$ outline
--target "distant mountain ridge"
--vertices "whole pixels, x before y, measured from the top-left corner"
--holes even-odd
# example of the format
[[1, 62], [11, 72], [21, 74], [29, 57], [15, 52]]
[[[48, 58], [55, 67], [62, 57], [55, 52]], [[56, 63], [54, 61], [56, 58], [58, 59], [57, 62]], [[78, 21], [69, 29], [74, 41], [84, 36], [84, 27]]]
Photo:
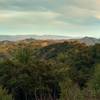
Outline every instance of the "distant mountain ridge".
[[55, 40], [58, 39], [56, 40], [61, 39], [71, 39], [72, 37], [63, 36], [49, 35], [39, 35], [41, 36], [37, 35], [1, 35], [0, 37], [0, 41], [8, 40], [9, 41], [15, 41], [19, 40], [30, 39], [30, 38], [33, 39], [40, 39], [40, 40], [53, 39]]
[[78, 40], [82, 43], [86, 43], [88, 45], [93, 45], [97, 43], [100, 43], [100, 38], [98, 39], [91, 37], [85, 37]]
[[63, 36], [49, 35], [40, 35], [42, 36], [34, 35], [14, 35], [16, 36], [8, 35], [1, 35], [0, 37], [0, 41], [4, 43], [10, 42], [13, 41], [11, 42], [16, 41], [22, 40], [27, 41], [40, 40], [47, 40], [51, 41], [49, 40], [62, 41], [60, 40], [65, 41], [77, 41], [81, 43], [84, 43], [88, 45], [93, 45], [97, 43], [100, 43], [100, 37], [99, 39], [91, 37], [76, 38], [75, 38], [67, 36]]

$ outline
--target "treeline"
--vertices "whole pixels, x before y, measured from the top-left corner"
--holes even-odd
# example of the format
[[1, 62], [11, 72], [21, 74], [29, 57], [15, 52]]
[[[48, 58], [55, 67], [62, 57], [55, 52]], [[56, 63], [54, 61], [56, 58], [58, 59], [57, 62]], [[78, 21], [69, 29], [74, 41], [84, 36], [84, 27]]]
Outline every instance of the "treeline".
[[14, 49], [10, 52], [10, 57], [1, 61], [0, 62], [0, 84], [2, 88], [0, 88], [0, 98], [2, 95], [2, 99], [0, 99], [1, 100], [100, 100], [100, 44], [96, 44], [92, 46], [86, 46], [85, 44], [81, 44], [76, 42], [63, 42], [65, 43], [60, 43], [54, 44], [41, 48], [35, 49], [28, 45], [26, 45], [20, 48]]

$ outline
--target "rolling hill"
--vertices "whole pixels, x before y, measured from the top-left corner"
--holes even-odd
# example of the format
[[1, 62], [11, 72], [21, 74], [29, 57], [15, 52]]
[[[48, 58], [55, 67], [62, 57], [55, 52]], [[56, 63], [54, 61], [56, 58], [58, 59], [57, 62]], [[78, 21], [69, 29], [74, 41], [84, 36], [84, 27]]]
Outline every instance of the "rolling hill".
[[67, 36], [63, 36], [49, 35], [40, 35], [42, 36], [34, 35], [17, 35], [13, 36], [9, 35], [1, 35], [0, 37], [0, 41], [4, 41], [1, 43], [8, 43], [6, 42], [10, 43], [12, 41], [13, 42], [18, 41], [22, 41], [22, 40], [27, 42], [31, 41], [30, 42], [35, 40], [39, 40], [40, 42], [40, 40], [45, 41], [43, 40], [49, 41], [49, 42], [53, 40], [53, 42], [57, 41], [55, 42], [68, 41], [77, 41], [81, 43], [84, 43], [88, 45], [93, 45], [97, 43], [100, 43], [100, 37], [99, 39], [91, 37], [76, 38], [71, 37]]

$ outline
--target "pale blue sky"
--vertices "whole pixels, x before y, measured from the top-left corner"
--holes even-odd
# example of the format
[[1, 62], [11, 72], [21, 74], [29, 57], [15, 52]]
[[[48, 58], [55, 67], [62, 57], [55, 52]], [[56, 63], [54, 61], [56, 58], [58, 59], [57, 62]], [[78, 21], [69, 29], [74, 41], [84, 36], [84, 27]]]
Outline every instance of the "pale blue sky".
[[77, 37], [84, 36], [89, 36], [96, 37], [100, 38], [100, 0], [0, 0], [0, 35], [23, 35], [27, 34], [44, 35], [42, 34], [51, 35], [58, 35], [75, 36], [79, 36]]

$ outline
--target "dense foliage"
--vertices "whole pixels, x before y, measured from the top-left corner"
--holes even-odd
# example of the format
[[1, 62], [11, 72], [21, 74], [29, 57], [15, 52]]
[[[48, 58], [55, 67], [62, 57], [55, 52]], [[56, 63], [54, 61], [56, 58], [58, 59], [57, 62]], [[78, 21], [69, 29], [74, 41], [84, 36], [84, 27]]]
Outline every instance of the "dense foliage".
[[0, 89], [0, 100], [13, 100], [11, 95], [7, 94], [7, 92], [5, 88], [4, 90], [1, 86]]
[[[9, 54], [10, 56], [5, 59], [0, 61], [0, 83], [3, 87], [7, 89], [8, 93], [12, 94], [13, 99], [16, 100], [100, 100], [100, 44], [96, 44], [93, 46], [86, 46], [85, 44], [81, 44], [76, 42], [63, 42], [65, 43], [60, 43], [49, 45], [45, 47], [38, 48], [38, 49], [28, 45], [21, 46], [20, 48], [16, 48], [12, 49]], [[9, 98], [5, 100], [11, 100]], [[2, 99], [0, 100], [4, 100], [6, 99]]]

